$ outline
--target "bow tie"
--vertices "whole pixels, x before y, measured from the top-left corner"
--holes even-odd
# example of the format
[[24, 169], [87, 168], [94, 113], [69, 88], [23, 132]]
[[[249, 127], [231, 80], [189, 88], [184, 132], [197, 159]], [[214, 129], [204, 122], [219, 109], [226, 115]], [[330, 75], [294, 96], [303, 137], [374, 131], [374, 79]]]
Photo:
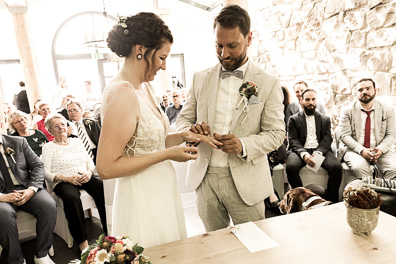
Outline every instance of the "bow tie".
[[234, 70], [236, 71], [221, 71], [221, 78], [223, 79], [227, 78], [231, 76], [234, 76], [240, 79], [243, 79], [243, 72], [239, 70]]

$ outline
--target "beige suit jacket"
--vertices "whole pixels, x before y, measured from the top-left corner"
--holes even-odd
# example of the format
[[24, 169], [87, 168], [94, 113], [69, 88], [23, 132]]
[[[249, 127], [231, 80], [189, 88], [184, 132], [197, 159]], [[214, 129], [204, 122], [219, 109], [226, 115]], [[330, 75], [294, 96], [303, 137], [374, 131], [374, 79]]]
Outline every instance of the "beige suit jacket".
[[[257, 84], [259, 103], [249, 105], [247, 113], [243, 111], [243, 103], [237, 108], [232, 118], [230, 133], [235, 135], [245, 144], [247, 157], [242, 159], [236, 155], [228, 154], [229, 166], [237, 189], [243, 201], [249, 205], [254, 205], [268, 197], [273, 191], [273, 187], [266, 154], [276, 149], [283, 143], [285, 136], [283, 94], [280, 88], [280, 82], [278, 78], [263, 71], [250, 61], [243, 82], [252, 81]], [[219, 63], [214, 67], [194, 74], [192, 84], [187, 97], [187, 101], [176, 122], [178, 131], [186, 129], [198, 122], [206, 122], [210, 127], [214, 127], [216, 103], [221, 65]], [[197, 160], [190, 161], [186, 183], [188, 188], [195, 189], [200, 185], [207, 171], [213, 148], [204, 143], [198, 145], [199, 154]]]
[[[358, 143], [362, 124], [361, 119], [361, 105], [359, 101], [356, 101], [344, 110], [341, 115], [340, 122], [341, 131], [340, 132], [340, 139], [342, 144], [339, 145], [338, 157], [341, 161], [345, 153], [348, 150], [354, 151], [360, 154], [359, 151], [364, 147]], [[396, 138], [395, 117], [395, 113], [393, 108], [379, 101], [375, 101], [374, 106], [375, 116], [374, 131], [377, 147], [380, 147], [385, 154], [388, 150], [393, 151], [392, 146], [394, 143]]]

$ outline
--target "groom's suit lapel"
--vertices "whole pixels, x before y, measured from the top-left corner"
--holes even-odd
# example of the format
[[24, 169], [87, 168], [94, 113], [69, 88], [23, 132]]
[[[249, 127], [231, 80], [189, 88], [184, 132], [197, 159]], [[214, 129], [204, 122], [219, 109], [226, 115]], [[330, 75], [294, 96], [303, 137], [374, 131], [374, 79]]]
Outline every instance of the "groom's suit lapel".
[[213, 130], [215, 123], [214, 125], [215, 119], [216, 105], [219, 87], [219, 78], [221, 69], [221, 65], [217, 64], [216, 66], [209, 70], [208, 75], [207, 73], [206, 83], [205, 88], [206, 86], [206, 95], [208, 120], [208, 124]]
[[[242, 97], [239, 94], [239, 89], [237, 92], [238, 96], [237, 98], [235, 108], [237, 105], [238, 107], [235, 111], [232, 118], [230, 130], [230, 134], [233, 131], [237, 123], [237, 122], [240, 118], [244, 118], [247, 114], [246, 112], [243, 112], [244, 103], [243, 102], [238, 106], [238, 104]], [[259, 71], [256, 71], [255, 66], [253, 63], [248, 62], [249, 64], [244, 75], [242, 84], [248, 81], [252, 81], [256, 83], [259, 88], [259, 85], [257, 81], [257, 76], [259, 73]]]

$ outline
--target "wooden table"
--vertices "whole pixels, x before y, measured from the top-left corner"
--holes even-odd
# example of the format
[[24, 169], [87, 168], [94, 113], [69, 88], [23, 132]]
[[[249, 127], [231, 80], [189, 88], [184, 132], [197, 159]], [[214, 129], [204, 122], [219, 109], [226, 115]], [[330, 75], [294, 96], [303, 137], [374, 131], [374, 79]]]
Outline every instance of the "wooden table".
[[343, 203], [338, 203], [333, 205], [307, 211], [272, 218], [255, 222], [258, 226], [279, 244], [277, 247], [254, 253], [250, 253], [240, 241], [227, 229], [223, 229], [182, 240], [149, 248], [144, 251], [145, 255], [150, 257], [153, 264], [171, 263], [178, 264], [189, 263], [198, 264], [231, 264], [236, 263], [240, 264], [261, 263], [277, 264], [282, 263], [329, 263], [333, 264], [346, 263], [352, 264], [357, 263], [396, 263], [396, 217], [380, 212], [378, 225], [370, 236], [360, 235], [354, 235], [346, 220], [346, 209]]

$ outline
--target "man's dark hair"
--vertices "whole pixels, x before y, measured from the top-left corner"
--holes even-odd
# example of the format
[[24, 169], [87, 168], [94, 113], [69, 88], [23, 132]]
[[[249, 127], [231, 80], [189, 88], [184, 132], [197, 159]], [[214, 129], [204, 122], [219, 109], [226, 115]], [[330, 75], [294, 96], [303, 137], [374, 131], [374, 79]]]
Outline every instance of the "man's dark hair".
[[308, 89], [308, 84], [304, 81], [303, 80], [301, 81], [296, 82], [293, 86], [293, 90], [294, 89], [296, 85], [300, 84], [304, 84]]
[[250, 31], [250, 24], [251, 24], [249, 15], [246, 10], [237, 5], [229, 5], [225, 7], [224, 7], [217, 16], [214, 21], [214, 29], [216, 28], [217, 24], [217, 23], [221, 26], [225, 28], [232, 28], [239, 27], [240, 32], [242, 33], [245, 38]]
[[365, 78], [361, 79], [354, 84], [354, 87], [356, 87], [356, 85], [362, 82], [368, 81], [372, 82], [374, 89], [376, 87], [375, 84], [375, 82], [370, 78]]
[[317, 92], [313, 89], [308, 88], [304, 90], [301, 95], [302, 97], [300, 98], [304, 98], [304, 94], [308, 92], [311, 92], [312, 91], [316, 93]]

